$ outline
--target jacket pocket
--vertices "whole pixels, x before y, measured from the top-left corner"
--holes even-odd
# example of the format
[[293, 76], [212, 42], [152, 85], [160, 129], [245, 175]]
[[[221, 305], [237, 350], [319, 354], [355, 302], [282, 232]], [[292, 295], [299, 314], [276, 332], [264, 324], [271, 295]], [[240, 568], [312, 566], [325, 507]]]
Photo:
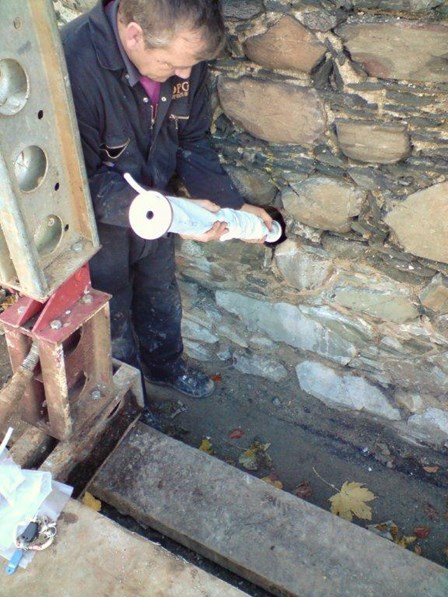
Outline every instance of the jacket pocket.
[[130, 138], [128, 138], [122, 142], [116, 143], [105, 142], [100, 145], [100, 151], [104, 162], [116, 161], [124, 152], [128, 146], [130, 142]]

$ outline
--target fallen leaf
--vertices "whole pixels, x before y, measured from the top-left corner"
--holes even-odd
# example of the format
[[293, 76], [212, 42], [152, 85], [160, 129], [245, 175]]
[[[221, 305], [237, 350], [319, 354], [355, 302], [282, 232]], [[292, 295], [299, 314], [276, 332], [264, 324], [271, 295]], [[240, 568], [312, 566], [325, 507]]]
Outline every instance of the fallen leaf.
[[391, 541], [396, 542], [399, 536], [399, 530], [397, 524], [390, 520], [384, 522], [373, 525], [369, 525], [367, 528], [371, 531], [380, 536]]
[[365, 503], [377, 498], [374, 494], [360, 483], [356, 482], [344, 482], [340, 492], [328, 499], [331, 503], [331, 512], [349, 521], [353, 520], [353, 515], [361, 519], [372, 520], [372, 508]]
[[432, 504], [428, 503], [424, 504], [424, 509], [426, 514], [431, 521], [438, 521], [439, 519], [439, 515], [437, 511]]
[[419, 526], [421, 527], [415, 527], [413, 530], [414, 534], [420, 539], [424, 539], [428, 537], [430, 533], [431, 532], [429, 528], [424, 526]]
[[100, 512], [102, 504], [100, 500], [96, 499], [93, 495], [88, 492], [86, 492], [83, 497], [82, 499], [82, 503], [96, 512]]
[[272, 472], [267, 476], [262, 478], [261, 480], [279, 489], [283, 489], [283, 484], [279, 479], [276, 473]]
[[213, 454], [213, 451], [211, 442], [210, 442], [209, 438], [204, 438], [201, 443], [199, 447], [199, 450], [209, 454]]
[[414, 536], [403, 536], [395, 541], [396, 544], [401, 547], [405, 548], [416, 541], [418, 537]]
[[229, 435], [229, 438], [232, 439], [239, 439], [243, 437], [244, 436], [244, 432], [240, 429], [236, 428], [238, 429], [234, 429]]
[[313, 493], [313, 490], [311, 486], [309, 481], [305, 480], [304, 480], [294, 489], [293, 493], [298, 497], [302, 499], [305, 499], [311, 497]]
[[6, 297], [4, 301], [1, 302], [0, 306], [1, 310], [5, 310], [12, 305], [16, 303], [20, 295], [16, 294], [11, 294]]
[[423, 466], [423, 469], [425, 472], [433, 474], [438, 472], [440, 467], [436, 465], [432, 466]]
[[444, 547], [442, 551], [447, 559], [448, 559], [448, 545]]
[[250, 448], [245, 451], [239, 458], [239, 462], [242, 466], [248, 470], [257, 470], [261, 466], [266, 466], [268, 469], [272, 462], [270, 458], [266, 453], [270, 445], [269, 443], [265, 444], [255, 441]]
[[220, 383], [222, 380], [222, 375], [220, 374], [210, 375], [210, 379], [216, 383]]
[[422, 551], [423, 551], [420, 545], [416, 545], [414, 548], [414, 553], [417, 555], [422, 555]]

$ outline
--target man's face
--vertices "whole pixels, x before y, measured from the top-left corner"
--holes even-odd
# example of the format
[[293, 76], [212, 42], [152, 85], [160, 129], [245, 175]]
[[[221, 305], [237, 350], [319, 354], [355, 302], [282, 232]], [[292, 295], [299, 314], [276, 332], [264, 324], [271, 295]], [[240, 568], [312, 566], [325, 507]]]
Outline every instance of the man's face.
[[175, 75], [183, 79], [189, 79], [192, 67], [199, 62], [197, 58], [203, 48], [203, 40], [197, 32], [181, 31], [170, 43], [168, 47], [147, 49], [144, 43], [142, 35], [136, 34], [129, 36], [132, 31], [129, 25], [123, 41], [123, 45], [129, 58], [141, 74], [157, 82], [164, 82], [169, 78]]

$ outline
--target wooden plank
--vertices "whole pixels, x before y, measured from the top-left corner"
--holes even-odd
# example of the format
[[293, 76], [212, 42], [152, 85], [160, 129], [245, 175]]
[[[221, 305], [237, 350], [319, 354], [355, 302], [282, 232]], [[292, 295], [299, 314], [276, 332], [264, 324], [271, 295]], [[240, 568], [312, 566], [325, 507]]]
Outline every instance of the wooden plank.
[[37, 466], [40, 464], [39, 459], [49, 451], [51, 446], [56, 440], [47, 434], [42, 430], [35, 427], [28, 426], [28, 427], [11, 448], [10, 454], [15, 463], [19, 465], [23, 468], [30, 468], [35, 467], [37, 462], [39, 462]]
[[42, 552], [38, 552], [25, 570], [20, 569], [12, 576], [2, 575], [0, 594], [9, 597], [37, 596], [56, 597], [244, 597], [244, 593], [166, 551], [158, 545], [124, 529], [110, 520], [77, 502], [71, 499], [58, 521], [58, 534], [54, 544]]
[[308, 597], [377, 597], [381, 595], [411, 597], [446, 597], [448, 593], [448, 574], [447, 570], [392, 543], [226, 464], [211, 456], [166, 436], [142, 424], [138, 424], [124, 439], [93, 480], [90, 491], [122, 512], [191, 548], [277, 595]]

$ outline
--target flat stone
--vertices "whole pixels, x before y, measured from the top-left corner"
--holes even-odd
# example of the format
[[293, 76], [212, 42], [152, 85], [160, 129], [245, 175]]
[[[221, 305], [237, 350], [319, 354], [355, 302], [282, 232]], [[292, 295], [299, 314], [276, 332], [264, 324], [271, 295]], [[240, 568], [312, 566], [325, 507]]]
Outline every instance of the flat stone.
[[432, 445], [444, 445], [448, 440], [448, 412], [434, 407], [430, 407], [424, 413], [412, 415], [407, 422], [407, 431], [412, 437]]
[[5, 597], [39, 596], [56, 597], [178, 597], [242, 597], [246, 594], [170, 553], [159, 545], [127, 530], [98, 513], [74, 500], [70, 500], [58, 520], [58, 532], [54, 544], [45, 551], [38, 552], [25, 570], [21, 569], [11, 576], [4, 575], [1, 582], [1, 594]]
[[401, 19], [390, 22], [378, 23], [363, 23], [343, 25], [336, 31], [342, 38], [346, 48], [350, 53], [351, 59], [361, 64], [370, 76], [385, 79], [434, 82], [448, 82], [448, 69], [446, 58], [448, 51], [448, 29], [444, 24], [409, 21]]
[[448, 312], [448, 280], [439, 273], [431, 280], [430, 284], [423, 289], [419, 295], [420, 300], [425, 307], [441, 314], [444, 314]]
[[405, 409], [409, 412], [414, 414], [417, 413], [422, 413], [425, 409], [425, 402], [422, 398], [420, 394], [411, 391], [397, 390], [394, 395], [394, 399], [397, 405]]
[[187, 338], [191, 340], [203, 342], [209, 344], [214, 344], [218, 342], [219, 338], [214, 334], [208, 330], [205, 326], [198, 323], [188, 318], [188, 313], [182, 318], [182, 335]]
[[353, 159], [364, 162], [373, 162], [383, 164], [388, 164], [395, 163], [407, 157], [411, 153], [410, 139], [408, 134], [406, 125], [369, 123], [357, 121], [340, 121], [336, 123], [338, 143], [343, 153], [347, 156]]
[[191, 340], [184, 338], [183, 341], [185, 354], [190, 357], [199, 361], [205, 362], [209, 361], [213, 359], [216, 351], [211, 350], [208, 345], [204, 345], [203, 343]]
[[273, 303], [256, 299], [233, 292], [218, 290], [216, 294], [217, 305], [238, 316], [250, 331], [261, 332], [267, 335], [270, 339], [282, 342], [299, 349], [312, 352], [343, 365], [348, 364], [355, 356], [360, 346], [371, 343], [371, 331], [368, 325], [360, 322], [355, 319], [346, 318], [337, 312], [325, 307], [316, 308], [295, 306], [288, 303]]
[[243, 3], [239, 0], [222, 0], [222, 5], [223, 13], [226, 18], [235, 18], [241, 20], [249, 19], [255, 16], [261, 12], [263, 8], [262, 0], [246, 0]]
[[301, 389], [322, 401], [329, 407], [343, 409], [366, 412], [390, 420], [401, 420], [400, 411], [390, 405], [386, 396], [381, 390], [361, 377], [352, 375], [341, 375], [329, 367], [314, 361], [305, 361], [296, 366], [296, 371]]
[[284, 16], [274, 25], [268, 29], [266, 33], [248, 38], [244, 45], [245, 52], [248, 58], [254, 62], [270, 69], [287, 70], [310, 73], [323, 57], [327, 50], [326, 46], [317, 39], [315, 35], [308, 30], [296, 20], [289, 16]]
[[335, 27], [338, 23], [338, 19], [336, 15], [325, 10], [320, 10], [316, 9], [303, 12], [300, 16], [301, 21], [307, 28], [312, 30], [324, 32], [329, 31]]
[[229, 174], [232, 180], [242, 195], [249, 201], [258, 205], [268, 205], [273, 202], [277, 193], [277, 187], [271, 181], [268, 175], [264, 172], [260, 170], [256, 171], [249, 171], [240, 167], [226, 166], [226, 170]]
[[354, 272], [339, 276], [331, 290], [334, 300], [341, 306], [378, 318], [396, 323], [403, 323], [407, 321], [414, 320], [419, 317], [419, 311], [413, 301], [412, 294], [408, 288], [382, 276], [376, 273], [369, 276]]
[[444, 182], [412, 194], [404, 201], [396, 205], [385, 218], [386, 223], [391, 227], [400, 245], [408, 252], [418, 256], [448, 264], [448, 245], [446, 241], [448, 234], [448, 182]]
[[152, 527], [261, 586], [274, 595], [293, 595], [303, 597], [341, 597], [390, 595], [408, 597], [445, 597], [448, 592], [448, 570], [437, 565], [307, 502], [276, 488], [209, 455], [162, 434], [139, 423], [124, 439], [97, 475], [90, 490], [96, 496], [144, 524]]
[[288, 375], [287, 371], [283, 365], [279, 362], [254, 353], [250, 355], [236, 351], [233, 356], [235, 369], [245, 374], [253, 375], [265, 378], [275, 382], [278, 382], [285, 379]]
[[440, 5], [443, 4], [444, 0], [351, 0], [354, 6], [357, 10], [364, 9], [378, 9], [390, 11], [405, 11], [410, 12], [427, 11]]
[[329, 255], [321, 249], [306, 245], [298, 240], [288, 239], [275, 249], [275, 263], [279, 271], [287, 283], [298, 290], [309, 290], [319, 288], [326, 282], [333, 272], [333, 262]]
[[350, 184], [340, 180], [323, 176], [312, 176], [299, 185], [295, 186], [294, 189], [286, 187], [282, 193], [282, 201], [286, 212], [303, 223], [314, 228], [339, 232], [349, 232], [352, 218], [359, 214], [366, 196], [366, 192]]
[[311, 145], [323, 134], [326, 128], [326, 115], [323, 103], [314, 89], [304, 88], [288, 83], [253, 79], [249, 77], [243, 77], [237, 80], [220, 77], [218, 85], [219, 97], [224, 111], [227, 116], [256, 137], [273, 143], [286, 144]]

